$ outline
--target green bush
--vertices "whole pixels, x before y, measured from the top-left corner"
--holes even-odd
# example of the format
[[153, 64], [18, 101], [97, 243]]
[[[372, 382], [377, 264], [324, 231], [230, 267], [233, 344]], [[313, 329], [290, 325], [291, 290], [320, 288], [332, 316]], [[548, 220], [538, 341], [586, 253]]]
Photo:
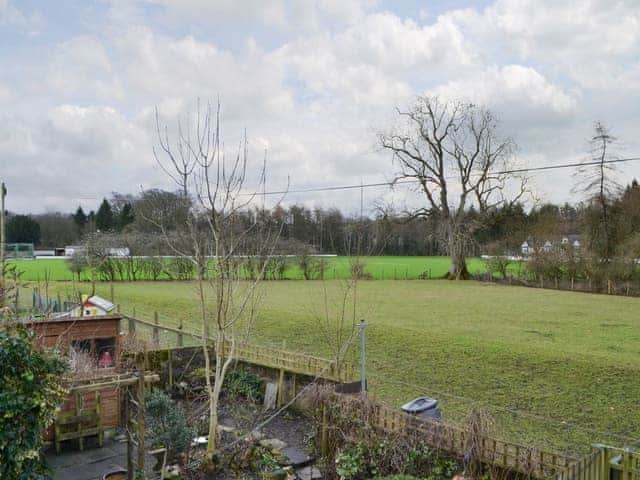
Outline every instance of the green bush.
[[27, 480], [41, 478], [47, 471], [46, 461], [42, 453], [42, 433], [51, 423], [66, 393], [62, 385], [63, 377], [69, 364], [55, 352], [36, 350], [32, 343], [33, 335], [21, 326], [4, 332], [0, 332], [0, 421], [0, 478], [4, 479]]
[[419, 480], [418, 477], [411, 476], [407, 475], [392, 475], [394, 476], [378, 477], [374, 480]]
[[167, 449], [167, 457], [169, 461], [174, 461], [187, 451], [197, 432], [193, 427], [189, 425], [183, 409], [178, 405], [164, 392], [160, 390], [154, 389], [148, 395], [145, 403], [146, 409], [147, 431], [154, 447], [163, 447]]
[[[458, 464], [454, 459], [439, 456], [436, 452], [423, 445], [411, 446], [386, 440], [373, 443], [363, 441], [350, 445], [339, 452], [335, 459], [336, 472], [341, 480], [361, 480], [375, 478], [384, 478], [397, 480], [423, 478], [430, 480], [447, 480], [453, 477], [460, 468]], [[381, 476], [395, 471], [400, 475], [385, 477]], [[402, 469], [398, 469], [398, 464], [404, 465]]]
[[264, 399], [264, 395], [262, 387], [262, 381], [260, 377], [247, 369], [240, 367], [227, 371], [224, 381], [224, 393], [231, 396], [240, 396], [254, 402], [260, 402]]

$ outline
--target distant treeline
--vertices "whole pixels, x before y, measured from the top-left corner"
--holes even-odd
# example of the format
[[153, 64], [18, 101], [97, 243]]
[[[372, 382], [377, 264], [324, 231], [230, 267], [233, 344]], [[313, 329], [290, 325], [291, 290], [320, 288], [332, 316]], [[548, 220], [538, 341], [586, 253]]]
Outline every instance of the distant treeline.
[[[476, 225], [468, 241], [471, 254], [520, 255], [522, 242], [527, 241], [533, 251], [543, 248], [545, 241], [559, 242], [564, 236], [577, 235], [584, 249], [599, 253], [601, 257], [626, 256], [640, 257], [640, 188], [635, 180], [609, 199], [607, 230], [603, 237], [599, 205], [588, 202], [558, 205], [549, 203], [527, 209], [520, 203], [490, 210], [482, 214], [471, 208], [466, 212], [467, 220]], [[278, 254], [309, 252], [320, 253], [382, 255], [418, 255], [423, 256], [446, 255], [445, 227], [436, 214], [414, 217], [390, 211], [380, 211], [374, 216], [347, 215], [337, 208], [308, 208], [299, 204], [267, 210], [249, 209], [238, 218], [238, 225], [282, 225]], [[187, 225], [190, 200], [177, 193], [159, 190], [149, 190], [136, 195], [115, 194], [109, 199], [104, 199], [97, 210], [86, 213], [80, 206], [73, 214], [56, 212], [34, 215], [9, 215], [7, 226], [7, 242], [31, 242], [42, 249], [84, 243], [89, 234], [107, 234], [114, 246], [130, 248], [133, 255], [149, 255], [170, 254], [158, 232], [178, 232]]]

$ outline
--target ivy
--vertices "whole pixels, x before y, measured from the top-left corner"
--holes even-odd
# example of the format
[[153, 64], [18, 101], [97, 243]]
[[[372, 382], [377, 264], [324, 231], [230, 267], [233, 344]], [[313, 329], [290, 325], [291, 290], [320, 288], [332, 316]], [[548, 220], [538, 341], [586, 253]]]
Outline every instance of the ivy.
[[42, 451], [42, 434], [51, 423], [66, 393], [62, 385], [63, 376], [69, 364], [55, 352], [37, 350], [32, 344], [33, 336], [25, 327], [19, 326], [0, 332], [0, 479], [28, 480], [42, 478], [47, 472], [46, 462]]

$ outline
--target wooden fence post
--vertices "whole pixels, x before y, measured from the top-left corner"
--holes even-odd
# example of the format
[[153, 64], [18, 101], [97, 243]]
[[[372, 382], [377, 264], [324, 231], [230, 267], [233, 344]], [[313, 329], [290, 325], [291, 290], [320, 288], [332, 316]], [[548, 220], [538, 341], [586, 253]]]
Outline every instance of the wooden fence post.
[[135, 333], [136, 328], [134, 319], [132, 317], [128, 317], [128, 333], [131, 334]]
[[183, 332], [182, 334], [183, 326], [183, 321], [184, 320], [180, 319], [179, 329], [180, 331], [177, 335], [177, 340], [178, 346], [182, 347], [183, 345]]
[[[137, 457], [138, 457], [136, 473], [140, 472], [144, 472], [145, 466], [145, 433], [146, 429], [145, 422], [145, 387], [144, 370], [139, 369], [137, 400], [138, 405], [137, 418]], [[145, 351], [145, 361], [146, 359], [146, 349]]]
[[[278, 385], [277, 404], [278, 409], [283, 405], [284, 401], [284, 380], [285, 372], [284, 368], [280, 368]], [[283, 340], [282, 347], [282, 351], [286, 350], [286, 340]]]
[[155, 326], [153, 328], [152, 336], [152, 340], [155, 345], [159, 345], [160, 341], [159, 340], [159, 327], [158, 329], [159, 321], [158, 312], [154, 310], [154, 322]]
[[327, 421], [326, 400], [322, 407], [322, 419], [321, 442], [321, 454], [325, 461], [328, 454], [328, 426]]
[[134, 480], [135, 476], [133, 461], [133, 441], [131, 429], [131, 413], [130, 415], [131, 404], [130, 400], [131, 390], [129, 386], [124, 389], [125, 401], [125, 407], [124, 405], [125, 413], [126, 451], [127, 473], [127, 480]]

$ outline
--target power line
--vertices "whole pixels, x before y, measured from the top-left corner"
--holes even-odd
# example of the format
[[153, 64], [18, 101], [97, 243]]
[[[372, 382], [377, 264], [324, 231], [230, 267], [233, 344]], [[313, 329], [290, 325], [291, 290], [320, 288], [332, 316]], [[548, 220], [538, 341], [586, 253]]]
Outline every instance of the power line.
[[[254, 193], [245, 193], [241, 195], [278, 195], [332, 191], [349, 190], [368, 188], [383, 187], [383, 186], [390, 187], [401, 184], [413, 184], [416, 180], [403, 180], [356, 184], [319, 187], [312, 187], [304, 189], [275, 191]], [[596, 166], [602, 164], [610, 164], [640, 161], [640, 157], [631, 157], [627, 158], [601, 161], [583, 162], [578, 162], [552, 165], [537, 167], [530, 167], [490, 172], [488, 173], [492, 176], [553, 170], [581, 167]], [[457, 177], [447, 177], [451, 179]]]
[[[387, 181], [368, 183], [314, 187], [292, 190], [266, 191], [241, 193], [240, 195], [247, 196], [264, 196], [292, 194], [312, 193], [351, 190], [381, 187], [391, 187], [396, 185], [413, 184], [416, 180], [410, 180]], [[527, 167], [515, 169], [511, 169], [493, 172], [488, 172], [491, 176], [545, 171], [593, 166], [604, 164], [613, 164], [640, 161], [640, 157], [628, 157], [630, 158], [615, 159], [602, 161], [581, 162], [577, 162], [536, 167]], [[99, 198], [98, 196], [87, 196], [75, 197], [80, 200], [95, 200]], [[447, 177], [447, 179], [455, 179], [458, 177]]]

